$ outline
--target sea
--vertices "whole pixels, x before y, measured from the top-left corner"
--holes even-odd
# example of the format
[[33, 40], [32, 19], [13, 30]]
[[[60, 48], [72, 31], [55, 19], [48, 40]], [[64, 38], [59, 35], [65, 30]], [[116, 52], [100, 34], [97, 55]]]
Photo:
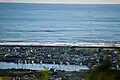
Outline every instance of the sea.
[[31, 3], [0, 3], [0, 40], [19, 41], [39, 41], [44, 43], [45, 42], [67, 42], [71, 43], [78, 42], [119, 42], [120, 40], [120, 4], [57, 4]]

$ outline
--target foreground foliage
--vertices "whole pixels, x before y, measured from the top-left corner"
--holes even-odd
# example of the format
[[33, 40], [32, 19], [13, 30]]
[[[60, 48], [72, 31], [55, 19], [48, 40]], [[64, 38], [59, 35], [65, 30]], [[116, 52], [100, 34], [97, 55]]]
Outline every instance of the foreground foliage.
[[8, 80], [8, 77], [4, 76], [0, 76], [0, 80]]
[[[112, 55], [110, 54], [105, 54], [101, 55], [104, 57], [102, 58], [106, 60], [102, 60], [104, 61], [99, 64], [101, 65], [96, 65], [98, 66], [92, 69], [91, 70], [84, 78], [83, 80], [117, 80], [117, 76], [118, 72], [117, 74], [118, 68], [116, 67], [120, 65], [119, 62], [120, 64], [120, 55], [119, 57], [120, 53], [120, 49], [119, 48], [115, 50], [119, 51], [118, 52], [118, 54], [116, 54], [117, 58], [112, 57]], [[114, 60], [115, 58], [114, 63], [112, 59], [114, 58]]]
[[117, 75], [116, 70], [111, 69], [112, 64], [109, 62], [105, 62], [105, 63], [99, 66], [91, 71], [90, 70], [90, 74], [89, 72], [85, 77], [84, 80], [116, 80], [116, 73]]

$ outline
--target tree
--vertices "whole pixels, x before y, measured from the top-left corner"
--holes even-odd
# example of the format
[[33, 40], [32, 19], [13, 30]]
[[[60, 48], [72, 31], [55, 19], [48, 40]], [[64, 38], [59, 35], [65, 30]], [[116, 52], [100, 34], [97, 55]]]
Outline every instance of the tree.
[[37, 78], [41, 80], [48, 80], [49, 79], [49, 75], [53, 73], [54, 72], [52, 72], [47, 69], [44, 70], [40, 72], [40, 76], [38, 77]]
[[84, 80], [116, 80], [116, 71], [111, 69], [112, 65], [112, 63], [110, 62], [105, 62], [104, 64], [100, 65], [94, 69], [95, 70], [89, 71], [91, 72], [87, 74], [84, 78]]
[[[110, 54], [102, 54], [103, 58], [102, 56], [103, 61], [99, 64], [101, 65], [97, 65], [97, 67], [92, 70], [85, 76], [83, 80], [116, 80], [117, 74], [117, 70], [119, 70], [115, 67], [119, 64], [115, 64], [114, 65], [113, 59], [114, 57], [114, 61], [116, 61], [118, 63], [120, 62], [120, 58], [119, 54], [120, 56], [120, 49], [119, 48], [114, 50], [119, 51], [117, 52], [119, 53], [114, 55], [118, 56], [118, 57], [115, 57]], [[112, 69], [113, 68], [115, 69]]]

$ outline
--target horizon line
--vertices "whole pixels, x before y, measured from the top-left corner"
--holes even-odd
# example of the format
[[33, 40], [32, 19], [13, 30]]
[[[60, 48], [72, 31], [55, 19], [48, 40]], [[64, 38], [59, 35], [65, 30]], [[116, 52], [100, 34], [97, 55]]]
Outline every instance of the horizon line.
[[103, 2], [99, 3], [95, 2], [0, 2], [1, 3], [19, 3], [32, 4], [120, 4], [120, 3], [109, 3]]

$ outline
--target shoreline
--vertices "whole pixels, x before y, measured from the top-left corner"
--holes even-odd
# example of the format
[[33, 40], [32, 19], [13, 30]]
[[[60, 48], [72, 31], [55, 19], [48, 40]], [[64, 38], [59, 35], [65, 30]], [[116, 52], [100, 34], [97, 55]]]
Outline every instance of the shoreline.
[[92, 48], [97, 47], [110, 48], [120, 48], [120, 43], [119, 42], [117, 43], [100, 43], [86, 42], [74, 43], [70, 43], [56, 42], [47, 42], [43, 43], [38, 41], [0, 41], [0, 46], [42, 46], [55, 47], [87, 47], [85, 48], [94, 47]]

